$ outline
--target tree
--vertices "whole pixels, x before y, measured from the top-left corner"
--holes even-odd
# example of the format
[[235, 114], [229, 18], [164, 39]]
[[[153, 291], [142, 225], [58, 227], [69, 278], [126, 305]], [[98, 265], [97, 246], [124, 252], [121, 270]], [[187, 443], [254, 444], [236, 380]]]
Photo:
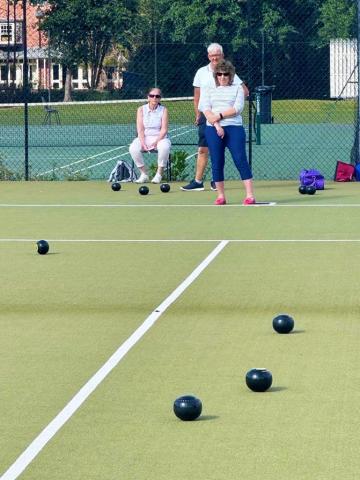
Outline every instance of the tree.
[[[96, 88], [98, 84], [103, 67], [104, 58], [111, 50], [114, 44], [119, 43], [125, 46], [131, 43], [133, 19], [136, 12], [137, 0], [48, 0], [49, 8], [46, 12], [41, 29], [47, 32], [50, 44], [59, 53], [60, 59], [67, 72], [67, 86], [71, 85], [71, 70], [74, 65], [84, 64], [90, 67], [90, 88]], [[71, 97], [67, 88], [64, 100], [69, 100]]]
[[320, 8], [320, 21], [322, 25], [319, 34], [322, 41], [328, 43], [330, 39], [345, 39], [357, 36], [357, 30], [356, 2], [353, 0], [325, 0]]

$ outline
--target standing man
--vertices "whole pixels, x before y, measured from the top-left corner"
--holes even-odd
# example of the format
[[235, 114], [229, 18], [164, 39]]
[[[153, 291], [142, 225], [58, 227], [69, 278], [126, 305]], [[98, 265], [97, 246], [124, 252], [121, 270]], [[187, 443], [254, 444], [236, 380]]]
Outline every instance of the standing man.
[[[196, 72], [193, 83], [194, 89], [194, 99], [195, 123], [198, 127], [198, 153], [197, 158], [195, 179], [188, 184], [180, 188], [184, 191], [204, 191], [203, 177], [208, 161], [208, 147], [205, 136], [206, 123], [206, 119], [203, 113], [203, 103], [204, 89], [210, 87], [215, 87], [214, 70], [219, 61], [224, 58], [223, 50], [222, 46], [216, 43], [212, 43], [207, 48], [209, 64], [201, 68]], [[235, 74], [233, 84], [242, 84], [244, 91], [245, 99], [249, 93], [247, 88], [240, 78]], [[211, 181], [211, 189], [216, 190], [215, 182]]]

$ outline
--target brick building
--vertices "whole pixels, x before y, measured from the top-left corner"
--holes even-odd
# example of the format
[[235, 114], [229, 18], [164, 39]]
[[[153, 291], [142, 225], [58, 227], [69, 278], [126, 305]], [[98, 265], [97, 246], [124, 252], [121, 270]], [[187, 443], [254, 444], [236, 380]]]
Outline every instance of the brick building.
[[[21, 0], [0, 0], [0, 89], [12, 86], [21, 87], [23, 75], [23, 13]], [[32, 90], [45, 89], [56, 89], [63, 88], [64, 79], [62, 66], [55, 58], [51, 58], [51, 54], [46, 35], [38, 29], [43, 15], [40, 7], [27, 4], [27, 52], [29, 67], [29, 80]], [[104, 88], [121, 88], [122, 81], [119, 72], [116, 68], [112, 67], [105, 70], [102, 82]], [[87, 74], [82, 67], [74, 66], [72, 73], [72, 85], [74, 89], [81, 89], [88, 88]]]

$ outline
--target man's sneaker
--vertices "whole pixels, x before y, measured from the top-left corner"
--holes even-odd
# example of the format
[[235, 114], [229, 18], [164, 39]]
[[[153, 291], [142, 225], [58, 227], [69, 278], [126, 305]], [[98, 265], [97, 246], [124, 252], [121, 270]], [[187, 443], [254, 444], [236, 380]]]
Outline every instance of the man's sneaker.
[[150, 180], [149, 179], [148, 175], [147, 175], [143, 173], [142, 172], [140, 176], [136, 181], [135, 179], [135, 183], [141, 184], [142, 183], [146, 183]]
[[212, 191], [217, 191], [217, 190], [216, 186], [215, 181], [211, 181], [210, 183], [210, 187]]
[[252, 197], [248, 197], [244, 199], [243, 204], [244, 205], [254, 205], [256, 203], [255, 198]]
[[192, 180], [189, 184], [179, 188], [184, 191], [204, 191], [204, 186], [203, 182], [200, 182], [200, 183], [194, 180]]
[[152, 183], [159, 184], [161, 182], [162, 178], [162, 176], [158, 173], [157, 172], [151, 181]]

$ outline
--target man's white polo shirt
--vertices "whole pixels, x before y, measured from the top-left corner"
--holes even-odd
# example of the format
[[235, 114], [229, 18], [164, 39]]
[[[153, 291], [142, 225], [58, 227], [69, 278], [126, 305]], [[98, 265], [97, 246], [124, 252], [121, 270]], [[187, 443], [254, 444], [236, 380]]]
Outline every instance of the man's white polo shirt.
[[[205, 66], [198, 69], [195, 75], [193, 82], [193, 86], [200, 88], [200, 97], [198, 109], [202, 112], [203, 89], [216, 86], [215, 80], [213, 74], [211, 67], [211, 63]], [[235, 74], [233, 82], [234, 85], [243, 83], [241, 79]]]

